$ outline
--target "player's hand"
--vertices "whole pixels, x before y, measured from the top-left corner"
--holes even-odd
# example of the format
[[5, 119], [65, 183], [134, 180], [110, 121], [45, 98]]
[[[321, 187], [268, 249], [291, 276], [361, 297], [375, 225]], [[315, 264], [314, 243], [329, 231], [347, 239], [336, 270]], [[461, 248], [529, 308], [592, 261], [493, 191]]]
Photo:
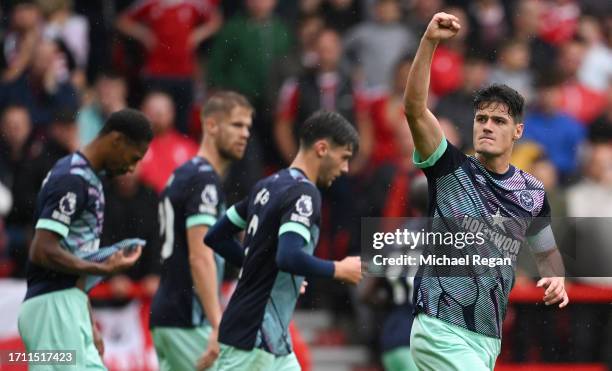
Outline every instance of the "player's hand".
[[543, 300], [545, 303], [545, 305], [550, 305], [562, 302], [559, 304], [559, 308], [563, 308], [568, 304], [569, 300], [564, 284], [564, 277], [546, 277], [541, 279], [537, 283], [536, 287], [541, 287], [545, 289]]
[[459, 23], [459, 20], [456, 16], [441, 12], [435, 14], [429, 24], [425, 32], [424, 37], [429, 40], [436, 42], [449, 39], [453, 37], [457, 34], [461, 27]]
[[340, 261], [334, 262], [335, 268], [334, 278], [343, 281], [354, 284], [357, 284], [362, 278], [362, 265], [360, 257], [354, 257], [349, 256]]
[[135, 264], [138, 259], [141, 255], [142, 251], [142, 246], [138, 245], [135, 249], [129, 251], [125, 250], [121, 250], [116, 252], [112, 255], [103, 263], [102, 263], [106, 271], [110, 274], [122, 271], [130, 267]]
[[101, 358], [103, 358], [104, 350], [104, 343], [103, 338], [100, 332], [95, 325], [92, 325], [92, 329], [93, 337], [94, 344]]
[[302, 283], [301, 287], [300, 288], [300, 295], [301, 295], [305, 294], [307, 286], [308, 286], [308, 283], [305, 279]]
[[212, 366], [218, 357], [220, 353], [220, 347], [218, 341], [218, 328], [214, 328], [209, 337], [207, 349], [197, 362], [196, 368], [198, 371], [205, 370]]

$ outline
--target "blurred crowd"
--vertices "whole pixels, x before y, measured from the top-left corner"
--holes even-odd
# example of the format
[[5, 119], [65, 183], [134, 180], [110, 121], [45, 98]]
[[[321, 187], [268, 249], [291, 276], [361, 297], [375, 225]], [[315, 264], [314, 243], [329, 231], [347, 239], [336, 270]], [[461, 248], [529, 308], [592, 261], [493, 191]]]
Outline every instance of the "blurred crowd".
[[[202, 102], [214, 90], [231, 89], [246, 95], [257, 110], [246, 158], [234, 166], [225, 182], [230, 203], [241, 199], [256, 180], [290, 163], [297, 148], [295, 132], [307, 116], [319, 109], [337, 110], [351, 120], [361, 134], [360, 151], [352, 161], [350, 173], [323, 192], [324, 206], [322, 233], [317, 255], [334, 260], [359, 252], [360, 216], [419, 216], [425, 201], [410, 190], [422, 174], [411, 164], [412, 143], [402, 108], [403, 87], [419, 40], [433, 14], [441, 10], [458, 16], [462, 27], [457, 37], [439, 46], [432, 62], [430, 107], [440, 120], [447, 138], [466, 153], [472, 152], [473, 92], [490, 83], [505, 83], [524, 95], [527, 102], [524, 139], [516, 145], [512, 163], [544, 181], [555, 216], [612, 216], [612, 2], [591, 0], [290, 0], [107, 0], [9, 0], [1, 2], [0, 48], [0, 277], [22, 277], [30, 241], [36, 196], [44, 177], [56, 160], [92, 141], [110, 113], [128, 106], [141, 109], [152, 122], [155, 137], [137, 172], [107, 181], [105, 189], [107, 205], [102, 246], [129, 236], [148, 239], [143, 259], [128, 274], [110, 278], [111, 287], [121, 303], [134, 279], [141, 281], [148, 292], [155, 292], [159, 267], [157, 198], [173, 170], [196, 153], [201, 133], [199, 111]], [[314, 282], [301, 305], [322, 306], [343, 314], [356, 297], [342, 285], [318, 285]], [[358, 305], [351, 317], [363, 310]]]

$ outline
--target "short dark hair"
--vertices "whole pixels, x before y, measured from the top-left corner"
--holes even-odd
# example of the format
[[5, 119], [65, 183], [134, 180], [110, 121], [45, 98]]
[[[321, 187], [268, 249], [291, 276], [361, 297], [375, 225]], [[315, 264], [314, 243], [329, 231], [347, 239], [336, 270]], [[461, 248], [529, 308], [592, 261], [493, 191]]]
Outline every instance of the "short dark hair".
[[149, 120], [140, 111], [133, 109], [128, 108], [112, 113], [101, 130], [99, 136], [105, 135], [115, 131], [125, 135], [131, 142], [139, 144], [142, 143], [149, 143], [153, 137], [153, 132]]
[[477, 91], [473, 100], [473, 105], [475, 110], [484, 108], [488, 106], [492, 103], [501, 103], [507, 105], [509, 114], [517, 124], [523, 121], [524, 107], [525, 102], [523, 97], [515, 90], [504, 84], [495, 84]]
[[254, 112], [253, 106], [251, 105], [246, 97], [238, 93], [231, 91], [218, 91], [209, 98], [203, 106], [201, 114], [203, 118], [219, 113], [228, 114], [236, 107], [242, 107]]
[[329, 139], [336, 145], [343, 146], [350, 145], [354, 153], [358, 152], [359, 142], [359, 135], [357, 131], [350, 122], [337, 112], [321, 110], [312, 114], [301, 126], [299, 130], [298, 135], [300, 142], [300, 146], [305, 147], [309, 147], [318, 140], [323, 139]]

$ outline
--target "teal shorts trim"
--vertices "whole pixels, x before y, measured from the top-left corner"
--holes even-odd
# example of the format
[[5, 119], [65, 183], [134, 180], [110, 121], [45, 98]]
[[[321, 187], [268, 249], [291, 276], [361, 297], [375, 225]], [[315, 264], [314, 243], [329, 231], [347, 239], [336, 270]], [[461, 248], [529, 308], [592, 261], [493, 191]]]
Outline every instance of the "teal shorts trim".
[[400, 347], [387, 351], [382, 354], [382, 361], [385, 371], [419, 371], [412, 357], [409, 346], [403, 346], [405, 347]]
[[243, 350], [230, 346], [224, 344], [220, 344], [221, 352], [216, 364], [215, 371], [300, 371], [301, 369], [294, 352], [284, 356], [277, 356], [260, 349], [254, 349], [249, 351]]
[[458, 371], [468, 370], [475, 371], [493, 370], [496, 359], [500, 352], [501, 346], [501, 340], [476, 333], [421, 313], [417, 315], [413, 323], [411, 334], [410, 348], [413, 359], [419, 370], [428, 370], [435, 371], [439, 370]]
[[88, 307], [88, 299], [85, 293], [76, 287], [43, 294], [29, 299], [22, 304], [18, 319], [18, 329], [27, 351], [51, 350], [62, 351], [75, 351], [76, 365], [30, 365], [28, 369], [32, 371], [93, 370], [107, 370], [102, 361], [94, 344], [91, 320]]
[[[209, 337], [212, 331], [212, 327], [208, 325], [192, 328], [164, 327], [154, 327], [151, 331], [154, 344], [159, 364], [159, 371], [167, 371], [194, 370], [198, 359], [202, 356], [207, 348]], [[208, 370], [214, 370], [214, 366]]]

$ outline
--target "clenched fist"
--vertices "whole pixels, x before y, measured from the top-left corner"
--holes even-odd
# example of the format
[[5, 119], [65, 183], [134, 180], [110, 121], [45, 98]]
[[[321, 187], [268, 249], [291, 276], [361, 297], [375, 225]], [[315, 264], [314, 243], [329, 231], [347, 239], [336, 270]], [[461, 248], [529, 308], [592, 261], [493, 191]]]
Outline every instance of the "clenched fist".
[[459, 20], [456, 16], [441, 12], [434, 15], [427, 28], [424, 35], [425, 38], [431, 41], [436, 42], [449, 39], [453, 37], [457, 34], [461, 27]]

